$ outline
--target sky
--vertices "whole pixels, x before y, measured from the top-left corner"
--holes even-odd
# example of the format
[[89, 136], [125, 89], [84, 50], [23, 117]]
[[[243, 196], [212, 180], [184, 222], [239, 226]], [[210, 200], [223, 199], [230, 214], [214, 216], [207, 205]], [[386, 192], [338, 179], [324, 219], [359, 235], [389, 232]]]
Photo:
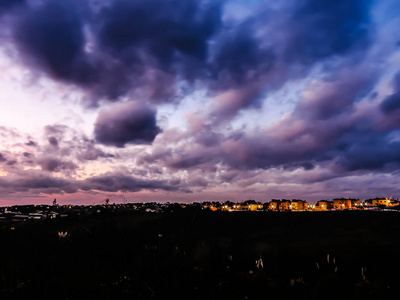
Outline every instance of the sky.
[[0, 206], [11, 205], [51, 203], [55, 197], [60, 204], [92, 204], [110, 202], [147, 202], [240, 201], [251, 199], [264, 202], [274, 198], [302, 199], [310, 202], [338, 197], [373, 198], [378, 196], [400, 198], [400, 7], [396, 0], [145, 0], [0, 0]]

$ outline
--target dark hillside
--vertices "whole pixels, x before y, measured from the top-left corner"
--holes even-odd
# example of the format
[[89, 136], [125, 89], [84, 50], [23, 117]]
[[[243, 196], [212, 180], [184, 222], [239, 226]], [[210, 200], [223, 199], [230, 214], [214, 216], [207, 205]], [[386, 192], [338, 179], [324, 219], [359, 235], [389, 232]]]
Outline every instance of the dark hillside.
[[[164, 213], [112, 212], [107, 210], [99, 214], [81, 217], [59, 219], [4, 226], [0, 232], [0, 286], [2, 299], [19, 299], [38, 295], [43, 298], [64, 299], [160, 299], [168, 298], [197, 299], [338, 299], [396, 299], [399, 294], [400, 214], [393, 212], [350, 211], [285, 213], [263, 212], [210, 212], [194, 207]], [[59, 237], [58, 232], [67, 232], [67, 237]]]

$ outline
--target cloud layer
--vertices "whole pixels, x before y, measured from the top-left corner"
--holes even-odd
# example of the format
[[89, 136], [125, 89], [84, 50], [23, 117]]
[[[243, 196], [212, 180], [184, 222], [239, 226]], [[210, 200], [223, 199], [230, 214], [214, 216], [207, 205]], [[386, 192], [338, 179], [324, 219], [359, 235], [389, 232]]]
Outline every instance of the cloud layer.
[[[61, 122], [48, 125], [34, 137], [3, 126], [1, 139], [11, 145], [0, 149], [0, 193], [73, 193], [78, 192], [133, 193], [141, 191], [161, 191], [169, 195], [194, 193], [223, 198], [223, 194], [242, 190], [251, 195], [270, 194], [317, 199], [325, 192], [333, 195], [335, 185], [340, 196], [360, 194], [373, 197], [382, 192], [383, 176], [390, 183], [399, 178], [400, 156], [400, 36], [397, 29], [400, 24], [400, 19], [394, 11], [395, 1], [317, 0], [266, 2], [172, 0], [128, 1], [3, 1], [0, 5], [1, 38], [6, 42], [8, 58], [35, 76], [79, 92], [83, 119], [86, 111], [97, 114], [89, 136], [78, 127], [67, 126]], [[389, 184], [386, 188], [389, 194], [399, 197], [400, 191], [396, 185]], [[364, 194], [365, 188], [375, 178], [378, 185]], [[347, 188], [346, 179], [354, 182], [352, 191]]]

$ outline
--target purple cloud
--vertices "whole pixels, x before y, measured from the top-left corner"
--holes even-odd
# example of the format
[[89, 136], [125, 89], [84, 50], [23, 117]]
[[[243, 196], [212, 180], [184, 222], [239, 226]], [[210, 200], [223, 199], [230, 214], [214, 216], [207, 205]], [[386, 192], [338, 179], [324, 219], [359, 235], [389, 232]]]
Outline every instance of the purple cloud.
[[31, 157], [33, 155], [31, 153], [27, 152], [23, 152], [23, 156], [27, 158]]
[[42, 169], [42, 170], [54, 172], [67, 171], [72, 171], [78, 168], [79, 167], [72, 162], [66, 161], [65, 161], [55, 158], [43, 158], [38, 160], [38, 162]]
[[92, 79], [88, 74], [90, 67], [87, 62], [83, 49], [84, 45], [83, 26], [83, 17], [75, 6], [66, 2], [56, 1], [45, 1], [43, 4], [26, 10], [22, 12], [14, 29], [14, 35], [21, 53], [24, 53], [26, 62], [34, 67], [38, 67], [56, 78], [67, 81], [84, 84]]
[[48, 189], [53, 190], [53, 192], [60, 192], [69, 190], [76, 193], [77, 189], [72, 187], [71, 182], [65, 179], [46, 176], [40, 175], [36, 175], [31, 174], [31, 176], [25, 178], [9, 181], [8, 185], [16, 191], [27, 191], [31, 189], [45, 191]]
[[0, 2], [0, 15], [7, 12], [11, 10], [19, 7], [25, 4], [25, 0], [4, 0]]
[[[231, 89], [239, 89], [255, 82], [253, 94], [243, 98], [244, 103], [238, 106], [237, 110], [253, 105], [266, 87], [278, 87], [287, 80], [304, 74], [313, 65], [328, 58], [363, 51], [370, 43], [369, 12], [371, 1], [338, 1], [321, 3], [311, 0], [298, 3], [284, 2], [280, 9], [270, 7], [268, 3], [259, 6], [259, 10], [245, 21], [224, 20], [224, 1], [213, 2], [173, 0], [167, 3], [161, 0], [135, 1], [118, 0], [101, 6], [95, 12], [86, 1], [72, 4], [62, 2], [44, 1], [42, 5], [24, 5], [23, 9], [13, 12], [16, 22], [11, 23], [13, 35], [21, 55], [29, 66], [45, 72], [56, 79], [78, 85], [92, 95], [91, 102], [95, 97], [114, 100], [133, 91], [143, 94], [157, 102], [169, 101], [180, 97], [177, 79], [191, 83], [200, 81], [215, 94]], [[290, 63], [300, 64], [303, 71], [298, 72], [291, 69]], [[85, 34], [85, 29], [90, 31], [91, 40]], [[274, 28], [279, 28], [279, 36]], [[287, 10], [292, 14], [288, 18]]]
[[52, 146], [57, 148], [58, 146], [58, 140], [54, 137], [49, 137], [48, 140], [50, 145], [52, 145]]
[[149, 107], [135, 102], [128, 102], [124, 103], [121, 103], [107, 110], [101, 110], [95, 124], [95, 137], [98, 142], [106, 145], [110, 145], [118, 147], [123, 147], [127, 144], [150, 144], [161, 131], [161, 130], [156, 123], [155, 111]]
[[384, 114], [389, 115], [395, 114], [400, 108], [400, 72], [394, 76], [392, 84], [394, 89], [394, 93], [386, 97], [382, 102], [380, 106], [381, 109]]
[[363, 1], [352, 0], [326, 1], [310, 0], [301, 2], [298, 9], [292, 15], [292, 25], [290, 34], [292, 38], [286, 52], [287, 57], [294, 58], [299, 60], [304, 63], [311, 63], [316, 60], [323, 59], [330, 56], [347, 54], [350, 51], [361, 51], [370, 43], [370, 16], [371, 0]]
[[94, 142], [90, 141], [88, 141], [85, 146], [77, 155], [78, 159], [82, 161], [93, 161], [98, 159], [99, 158], [110, 158], [115, 157], [115, 155], [108, 153], [107, 153], [100, 149], [96, 147], [95, 148]]
[[93, 189], [110, 192], [115, 192], [119, 191], [126, 192], [135, 192], [140, 191], [144, 189], [149, 190], [155, 190], [157, 189], [171, 191], [175, 191], [180, 188], [173, 185], [169, 185], [167, 182], [160, 180], [149, 180], [137, 178], [128, 175], [116, 173], [107, 173], [105, 174], [91, 177], [85, 180], [80, 183], [82, 189], [84, 190]]

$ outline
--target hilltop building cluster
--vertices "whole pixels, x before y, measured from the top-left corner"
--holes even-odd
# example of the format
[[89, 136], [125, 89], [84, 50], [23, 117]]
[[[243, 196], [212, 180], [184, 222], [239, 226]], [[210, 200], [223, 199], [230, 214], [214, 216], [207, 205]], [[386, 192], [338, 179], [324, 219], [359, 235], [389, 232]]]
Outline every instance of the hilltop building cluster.
[[394, 208], [399, 206], [400, 201], [395, 199], [388, 199], [387, 197], [379, 198], [369, 199], [362, 202], [358, 199], [346, 198], [336, 198], [332, 200], [322, 200], [315, 202], [317, 203], [310, 204], [303, 200], [297, 199], [273, 199], [269, 202], [263, 203], [252, 200], [248, 200], [240, 203], [233, 203], [229, 201], [222, 203], [215, 202], [209, 203], [204, 203], [203, 208], [209, 209], [213, 211], [293, 211], [319, 211], [342, 210], [364, 210], [376, 208]]

